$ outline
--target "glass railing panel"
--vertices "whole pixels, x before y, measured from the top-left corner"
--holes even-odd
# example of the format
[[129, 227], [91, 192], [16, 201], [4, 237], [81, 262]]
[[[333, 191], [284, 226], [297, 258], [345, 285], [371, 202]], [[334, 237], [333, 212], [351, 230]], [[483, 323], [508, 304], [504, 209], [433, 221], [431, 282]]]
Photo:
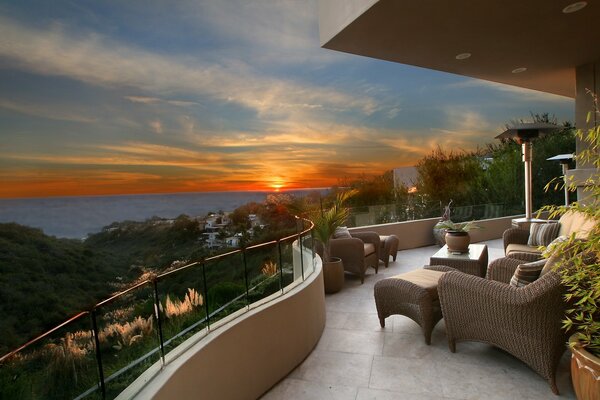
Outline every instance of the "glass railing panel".
[[294, 281], [295, 273], [294, 269], [293, 248], [293, 244], [296, 239], [297, 238], [293, 237], [285, 240], [280, 241], [279, 245], [281, 250], [281, 263], [280, 261], [282, 276], [282, 285], [284, 288], [289, 285]]
[[302, 235], [300, 240], [304, 272], [304, 277], [305, 279], [311, 275], [315, 271], [313, 240], [310, 233], [306, 233], [308, 234]]
[[250, 303], [256, 302], [277, 292], [281, 292], [282, 272], [280, 262], [277, 242], [273, 242], [268, 244], [258, 246], [254, 246], [246, 249], [245, 254], [247, 269], [247, 276], [249, 288], [248, 298]]
[[158, 276], [150, 276], [144, 281], [98, 304], [90, 311], [85, 311], [35, 340], [0, 361], [0, 398], [31, 399], [79, 399], [114, 398], [154, 364], [153, 371], [158, 372], [162, 355], [171, 351], [189, 337], [228, 316], [235, 317], [240, 310], [247, 310], [250, 305], [275, 294], [289, 291], [315, 270], [312, 234], [306, 231], [313, 225], [299, 220], [298, 233], [280, 240], [229, 252]]
[[241, 251], [236, 251], [231, 254], [207, 260], [205, 264], [207, 290], [207, 296], [209, 315], [209, 323], [211, 324], [240, 309], [247, 307], [245, 272], [243, 256]]
[[89, 314], [83, 314], [7, 359], [0, 364], [0, 398], [25, 400], [34, 399], [101, 399], [102, 395], [99, 386], [99, 379], [94, 342]]
[[195, 333], [205, 328], [207, 324], [207, 309], [203, 265], [198, 263], [171, 272], [158, 278], [156, 283], [158, 294], [162, 333], [165, 353], [169, 352]]
[[98, 329], [98, 338], [100, 345], [100, 351], [106, 390], [106, 398], [111, 399], [115, 397], [135, 380], [143, 372], [160, 359], [160, 346], [157, 322], [154, 316], [154, 288], [151, 282], [146, 282], [111, 300], [101, 303], [95, 310], [96, 321]]
[[[423, 219], [441, 217], [444, 211], [444, 205], [435, 204], [428, 202], [420, 202], [417, 201], [409, 203], [399, 203], [354, 207], [350, 209], [350, 216], [347, 224], [351, 227], [356, 227], [374, 225]], [[477, 204], [461, 204], [453, 203], [451, 210], [451, 217], [452, 221], [457, 222], [497, 218], [507, 216], [524, 214], [524, 204], [513, 204], [498, 202], [497, 203]]]

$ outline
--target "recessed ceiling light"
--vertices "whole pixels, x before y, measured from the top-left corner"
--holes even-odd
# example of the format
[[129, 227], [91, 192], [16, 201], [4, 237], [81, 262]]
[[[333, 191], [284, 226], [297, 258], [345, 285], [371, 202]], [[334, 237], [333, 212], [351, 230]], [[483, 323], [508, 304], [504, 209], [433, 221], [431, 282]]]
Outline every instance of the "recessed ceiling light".
[[563, 8], [562, 12], [566, 14], [577, 12], [587, 6], [587, 2], [585, 1], [581, 1], [570, 4]]
[[467, 59], [471, 57], [471, 53], [461, 53], [457, 55], [454, 57], [458, 60], [462, 60]]
[[513, 69], [512, 72], [514, 74], [516, 74], [521, 73], [526, 71], [528, 69], [525, 67], [518, 67], [520, 68]]

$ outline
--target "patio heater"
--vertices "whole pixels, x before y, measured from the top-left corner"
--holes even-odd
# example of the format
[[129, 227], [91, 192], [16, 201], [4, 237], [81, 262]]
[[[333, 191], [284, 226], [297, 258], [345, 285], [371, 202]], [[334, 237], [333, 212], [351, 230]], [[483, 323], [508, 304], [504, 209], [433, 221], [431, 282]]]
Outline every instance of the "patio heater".
[[567, 173], [569, 169], [569, 162], [574, 158], [573, 154], [560, 154], [546, 159], [549, 161], [558, 161], [562, 167], [562, 171], [564, 179], [564, 186], [565, 206], [569, 206], [570, 203], [569, 198], [569, 194], [567, 178]]
[[533, 123], [520, 123], [508, 128], [506, 131], [495, 137], [502, 140], [512, 139], [522, 146], [522, 159], [524, 163], [524, 170], [525, 174], [524, 178], [525, 186], [525, 219], [524, 223], [530, 223], [532, 220], [532, 140], [546, 134], [559, 128], [558, 126], [549, 123], [535, 122]]

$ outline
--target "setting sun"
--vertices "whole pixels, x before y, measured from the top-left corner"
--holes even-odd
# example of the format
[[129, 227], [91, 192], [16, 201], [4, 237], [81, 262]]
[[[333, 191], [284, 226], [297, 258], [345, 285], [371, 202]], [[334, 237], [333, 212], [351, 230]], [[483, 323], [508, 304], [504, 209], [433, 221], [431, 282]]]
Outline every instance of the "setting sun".
[[279, 190], [285, 187], [285, 184], [281, 178], [274, 178], [271, 183], [270, 186], [272, 188], [276, 191], [281, 191]]

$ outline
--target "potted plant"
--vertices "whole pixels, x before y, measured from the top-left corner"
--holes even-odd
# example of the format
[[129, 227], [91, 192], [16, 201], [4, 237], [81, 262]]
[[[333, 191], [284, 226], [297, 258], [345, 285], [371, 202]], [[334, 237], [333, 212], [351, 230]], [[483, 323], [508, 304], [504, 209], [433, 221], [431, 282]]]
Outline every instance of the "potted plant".
[[349, 209], [343, 205], [348, 199], [356, 194], [358, 190], [350, 190], [338, 192], [329, 208], [323, 208], [321, 204], [317, 205], [308, 203], [304, 197], [301, 204], [297, 204], [290, 206], [291, 210], [305, 216], [313, 222], [315, 226], [313, 231], [315, 239], [318, 241], [318, 253], [321, 254], [323, 262], [323, 273], [326, 293], [334, 293], [340, 290], [343, 285], [344, 269], [341, 259], [330, 257], [330, 241], [334, 234], [337, 228], [343, 226], [348, 218], [350, 213]]
[[[445, 239], [446, 228], [443, 227], [445, 223], [450, 220], [451, 208], [450, 208], [453, 201], [452, 198], [449, 203], [444, 207], [444, 211], [440, 219], [433, 228], [433, 233], [436, 244], [442, 247], [446, 244]], [[441, 207], [441, 200], [440, 202], [440, 209]]]
[[[587, 196], [584, 202], [575, 202], [570, 207], [562, 206], [549, 206], [541, 209], [549, 212], [549, 218], [554, 218], [570, 210], [578, 212], [595, 223], [586, 240], [579, 240], [573, 235], [566, 240], [554, 245], [545, 252], [547, 256], [553, 256], [559, 260], [555, 265], [566, 291], [565, 298], [568, 305], [562, 327], [570, 334], [569, 345], [572, 353], [571, 372], [574, 389], [579, 400], [600, 400], [600, 313], [599, 309], [600, 303], [600, 187], [599, 176], [596, 174], [585, 182]], [[576, 134], [579, 139], [588, 143], [590, 147], [574, 157], [583, 165], [592, 165], [596, 168], [600, 168], [600, 127], [591, 128], [585, 135], [580, 129]], [[547, 191], [552, 186], [559, 187], [566, 183], [571, 191], [576, 189], [576, 183], [572, 179], [562, 184], [551, 182], [546, 186]], [[595, 106], [598, 114], [597, 98], [593, 93]], [[588, 114], [588, 121], [592, 115]]]
[[456, 223], [448, 219], [437, 224], [438, 227], [445, 230], [445, 240], [449, 251], [464, 253], [468, 252], [470, 241], [469, 231], [475, 229], [481, 228], [473, 222], [475, 221]]

